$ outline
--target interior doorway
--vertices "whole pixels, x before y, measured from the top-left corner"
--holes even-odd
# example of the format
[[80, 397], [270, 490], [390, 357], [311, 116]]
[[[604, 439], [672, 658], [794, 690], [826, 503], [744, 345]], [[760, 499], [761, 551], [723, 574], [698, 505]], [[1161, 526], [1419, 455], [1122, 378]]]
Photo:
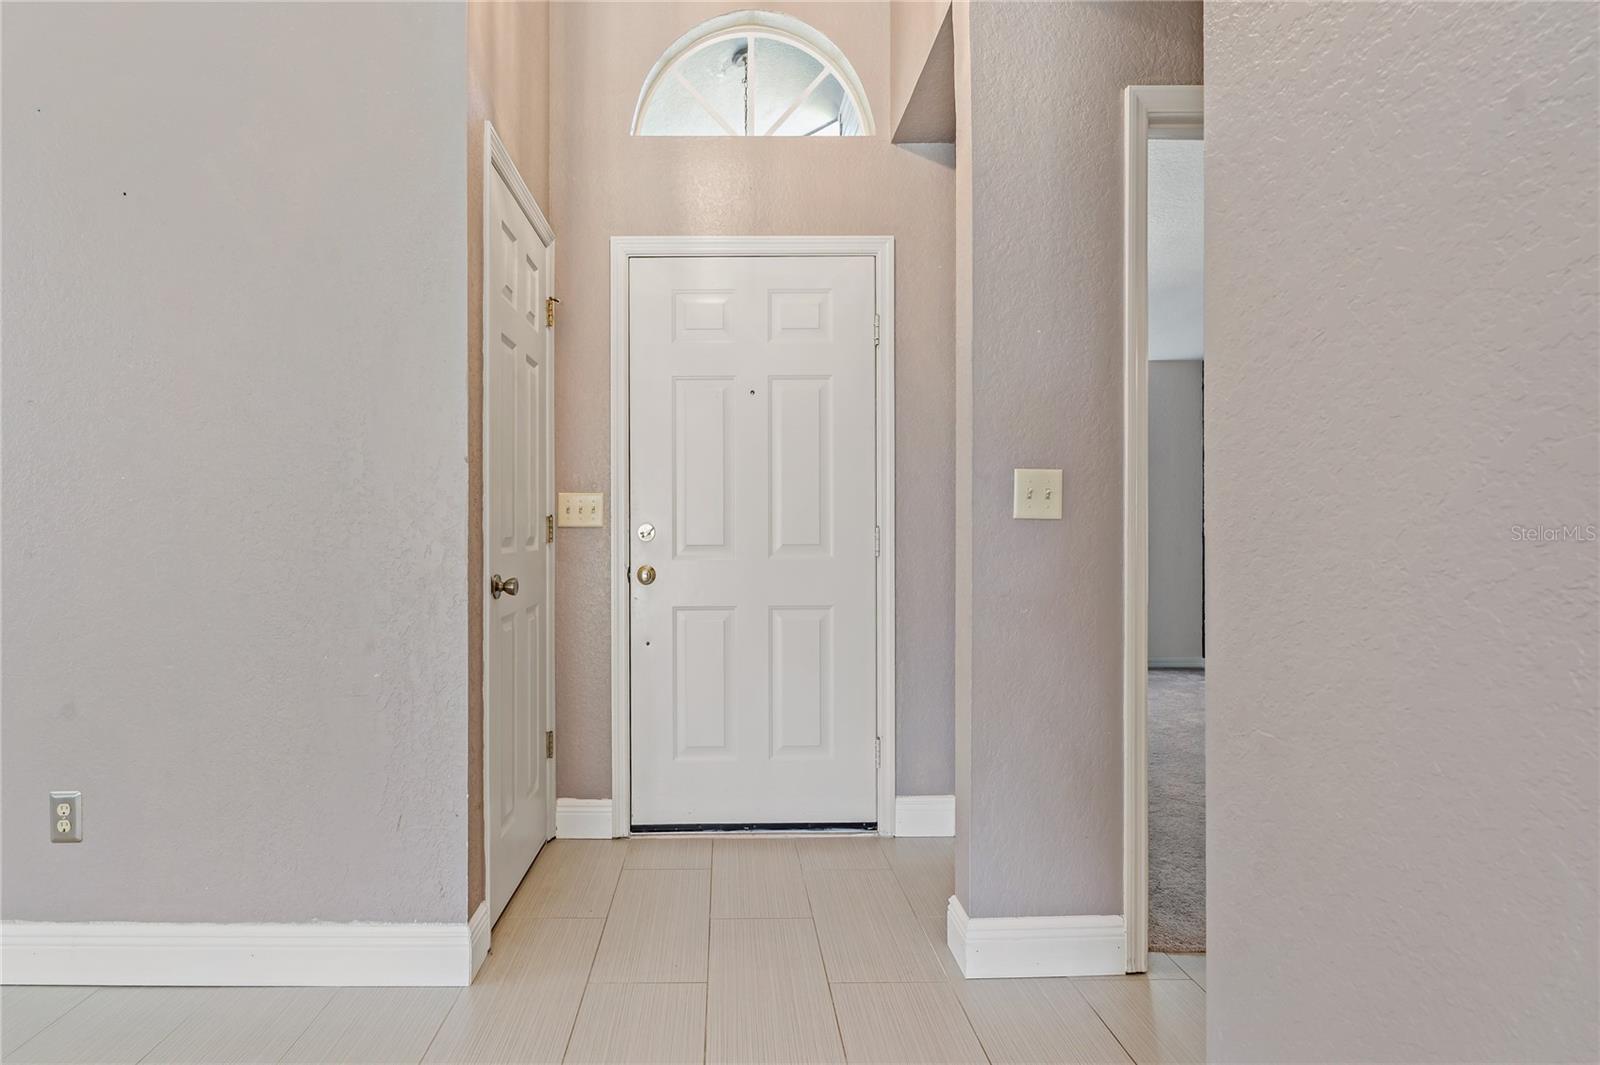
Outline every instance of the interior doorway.
[[1124, 292], [1125, 380], [1124, 613], [1125, 839], [1124, 900], [1129, 971], [1146, 971], [1150, 950], [1199, 953], [1205, 951], [1204, 584], [1203, 88], [1197, 86], [1136, 86], [1124, 91]]
[[617, 833], [730, 828], [892, 827], [893, 646], [892, 455], [892, 244], [888, 238], [620, 238], [614, 256], [613, 323], [624, 327], [614, 354], [614, 426], [625, 430], [613, 449], [618, 600], [615, 611], [614, 732]]
[[485, 860], [490, 923], [498, 919], [543, 844], [554, 835], [553, 652], [554, 340], [548, 307], [554, 263], [554, 234], [491, 125], [485, 122], [483, 319], [484, 413], [484, 707]]

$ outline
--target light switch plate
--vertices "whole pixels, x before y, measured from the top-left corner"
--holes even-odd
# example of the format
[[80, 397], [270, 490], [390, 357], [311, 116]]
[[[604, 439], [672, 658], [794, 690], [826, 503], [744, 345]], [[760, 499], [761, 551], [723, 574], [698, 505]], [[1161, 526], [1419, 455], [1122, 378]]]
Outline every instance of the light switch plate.
[[558, 494], [557, 524], [566, 527], [600, 527], [604, 525], [603, 493], [581, 493], [563, 492]]
[[1014, 469], [1014, 488], [1013, 517], [1019, 519], [1062, 519], [1062, 469]]

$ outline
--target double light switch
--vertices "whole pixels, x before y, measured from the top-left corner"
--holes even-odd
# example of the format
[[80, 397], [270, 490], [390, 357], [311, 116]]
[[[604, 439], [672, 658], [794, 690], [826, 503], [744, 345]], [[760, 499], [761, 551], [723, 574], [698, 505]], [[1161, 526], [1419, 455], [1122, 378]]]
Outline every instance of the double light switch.
[[1051, 519], [1058, 520], [1062, 518], [1062, 469], [1014, 469], [1014, 482], [1013, 517], [1017, 519]]

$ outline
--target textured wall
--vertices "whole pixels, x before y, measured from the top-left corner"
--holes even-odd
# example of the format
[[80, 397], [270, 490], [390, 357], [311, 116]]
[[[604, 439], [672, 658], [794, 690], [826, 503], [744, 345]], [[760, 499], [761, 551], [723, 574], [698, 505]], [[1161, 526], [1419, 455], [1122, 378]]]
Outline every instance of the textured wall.
[[1592, 539], [1539, 541], [1517, 528], [1600, 522], [1597, 456], [1597, 52], [1593, 5], [1329, 5], [1207, 5], [1207, 353], [1209, 1050], [1214, 1061], [1597, 1061], [1597, 1040], [1597, 640], [1597, 545]]
[[[460, 353], [464, 281], [464, 18], [460, 7], [421, 5], [5, 5], [3, 13], [3, 536], [3, 910], [6, 919], [197, 921], [462, 921], [466, 891], [465, 382]], [[85, 843], [49, 845], [44, 802], [52, 787], [83, 790]]]
[[468, 805], [470, 830], [468, 842], [468, 912], [484, 898], [483, 817], [483, 604], [482, 321], [482, 270], [483, 122], [491, 121], [530, 191], [549, 217], [549, 9], [545, 0], [522, 0], [514, 4], [472, 0], [466, 7], [467, 59], [467, 325], [468, 464], [467, 579], [469, 673]]
[[955, 135], [952, 10], [951, 0], [892, 0], [890, 21], [892, 125], [891, 134], [896, 143], [930, 143], [953, 144]]
[[[664, 49], [694, 25], [727, 9], [714, 3], [560, 4], [551, 8], [552, 116], [551, 219], [558, 235], [557, 288], [563, 302], [557, 336], [557, 479], [560, 490], [609, 490], [609, 238], [617, 234], [891, 234], [897, 238], [897, 580], [898, 787], [902, 794], [950, 793], [952, 781], [953, 365], [953, 170], [945, 163], [889, 143], [889, 6], [885, 3], [790, 3], [767, 7], [804, 19], [829, 37], [851, 61], [866, 89], [879, 132], [871, 138], [633, 138], [628, 131], [643, 79]], [[604, 529], [567, 529], [558, 534], [557, 667], [558, 794], [564, 797], [603, 798], [610, 793], [610, 699], [609, 536]]]
[[898, 126], [924, 68], [931, 49], [951, 8], [950, 0], [892, 0], [888, 5], [890, 12], [889, 64], [890, 84], [890, 110], [882, 119], [890, 128]]
[[[958, 892], [973, 917], [1121, 913], [1122, 810], [1121, 619], [1121, 92], [1130, 84], [1187, 84], [1201, 81], [1201, 28], [1199, 3], [1049, 4], [995, 2], [970, 7], [970, 125], [972, 286], [971, 363], [957, 378], [970, 406], [970, 488], [956, 501], [970, 523], [970, 629], [970, 691], [957, 696], [970, 748], [958, 761], [958, 818], [968, 838], [960, 845]], [[1013, 467], [1064, 468], [1064, 521], [1018, 521], [1010, 517]]]
[[1199, 360], [1152, 360], [1149, 366], [1149, 523], [1148, 655], [1151, 660], [1200, 658], [1204, 655], [1203, 502], [1203, 362]]

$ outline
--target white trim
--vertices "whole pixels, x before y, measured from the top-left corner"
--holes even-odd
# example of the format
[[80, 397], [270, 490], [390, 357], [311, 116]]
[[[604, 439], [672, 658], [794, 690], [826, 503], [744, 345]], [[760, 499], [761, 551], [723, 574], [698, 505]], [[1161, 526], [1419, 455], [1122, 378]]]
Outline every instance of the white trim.
[[468, 923], [469, 935], [471, 947], [471, 973], [474, 978], [487, 957], [492, 945], [492, 930], [493, 922], [490, 916], [490, 904], [486, 897], [479, 904]]
[[556, 804], [555, 824], [557, 839], [601, 839], [614, 838], [613, 804], [611, 799], [595, 800], [568, 798], [558, 798]]
[[1151, 658], [1148, 662], [1148, 669], [1205, 669], [1205, 657], [1196, 657], [1190, 658], [1178, 657], [1176, 658]]
[[12, 984], [215, 986], [466, 986], [471, 980], [474, 948], [468, 924], [267, 924], [2, 922], [0, 930], [0, 981]]
[[1147, 220], [1148, 139], [1152, 136], [1201, 136], [1203, 118], [1203, 86], [1131, 86], [1124, 91], [1123, 216], [1124, 257], [1123, 636], [1124, 784], [1124, 877], [1125, 959], [1128, 972], [1144, 972], [1148, 966], [1148, 748], [1147, 725], [1148, 621], [1148, 299]]
[[893, 236], [682, 236], [672, 237], [620, 236], [611, 238], [611, 556], [611, 655], [613, 836], [626, 836], [631, 832], [630, 743], [630, 602], [627, 576], [631, 550], [629, 502], [628, 260], [637, 257], [745, 256], [870, 256], [874, 259], [879, 336], [876, 403], [877, 521], [881, 531], [881, 553], [877, 561], [877, 684], [879, 753], [877, 814], [880, 835], [892, 835], [895, 803], [895, 552], [894, 353], [895, 349], [894, 244]]
[[[480, 480], [481, 499], [482, 589], [488, 591], [493, 565], [490, 549], [491, 533], [490, 463], [492, 458], [490, 392], [490, 258], [493, 247], [491, 188], [498, 173], [534, 228], [542, 244], [550, 250], [546, 284], [547, 295], [553, 295], [555, 278], [554, 231], [516, 168], [507, 148], [488, 119], [484, 123], [484, 180], [481, 205], [482, 253], [480, 324], [481, 408], [480, 414], [482, 466]], [[491, 809], [493, 732], [489, 725], [491, 682], [489, 663], [489, 633], [493, 630], [492, 601], [485, 593], [481, 602], [483, 640], [478, 652], [481, 658], [483, 823], [482, 830], [485, 899], [492, 899], [491, 835], [487, 822], [487, 811]], [[554, 430], [554, 334], [547, 329], [546, 346], [545, 422], [550, 439], [546, 452], [547, 515], [555, 513]], [[555, 548], [553, 544], [546, 561], [547, 613], [545, 661], [554, 662], [554, 626]], [[553, 832], [556, 820], [555, 783], [556, 760], [551, 756], [548, 768], [545, 819], [546, 830]], [[547, 669], [545, 680], [547, 717], [544, 723], [547, 730], [554, 728], [554, 673]], [[490, 925], [500, 916], [490, 912]]]
[[1123, 917], [1115, 915], [984, 918], [969, 918], [957, 896], [951, 896], [947, 910], [947, 944], [967, 979], [1119, 975], [1125, 972], [1125, 937]]
[[895, 801], [895, 814], [894, 835], [905, 837], [952, 837], [955, 832], [955, 795], [927, 795], [923, 796], [898, 796]]
[[[509, 151], [493, 127], [492, 122], [485, 120], [484, 127], [485, 157], [485, 169], [486, 175], [491, 166], [501, 173], [518, 204], [527, 215], [542, 243], [548, 248], [555, 242], [555, 235], [552, 227], [517, 169]], [[484, 208], [486, 215], [488, 209], [486, 203]]]

